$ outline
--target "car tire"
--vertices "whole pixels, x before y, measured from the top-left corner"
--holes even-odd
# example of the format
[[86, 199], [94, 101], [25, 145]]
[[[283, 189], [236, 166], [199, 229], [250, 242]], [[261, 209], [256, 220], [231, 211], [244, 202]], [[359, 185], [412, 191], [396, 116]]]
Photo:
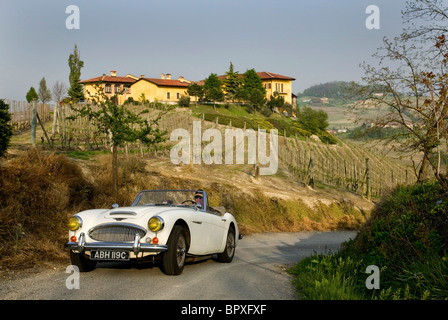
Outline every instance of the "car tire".
[[217, 260], [220, 262], [226, 263], [230, 263], [233, 259], [235, 252], [235, 232], [233, 228], [230, 228], [227, 235], [225, 248], [223, 252], [218, 254], [217, 255]]
[[80, 253], [76, 253], [72, 251], [70, 251], [70, 258], [72, 265], [73, 265], [77, 266], [80, 272], [88, 272], [93, 271], [96, 267], [97, 261], [93, 261], [87, 258], [84, 254]]
[[163, 253], [162, 264], [163, 268], [162, 270], [165, 274], [170, 275], [178, 275], [182, 273], [185, 264], [185, 260], [187, 251], [187, 242], [185, 232], [181, 226], [175, 225], [173, 228], [167, 243], [168, 247], [167, 251]]

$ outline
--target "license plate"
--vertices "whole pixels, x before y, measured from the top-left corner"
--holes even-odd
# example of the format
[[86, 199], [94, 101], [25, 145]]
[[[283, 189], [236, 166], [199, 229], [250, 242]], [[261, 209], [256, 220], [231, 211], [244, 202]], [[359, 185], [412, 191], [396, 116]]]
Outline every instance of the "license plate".
[[108, 250], [92, 250], [90, 255], [90, 259], [93, 260], [106, 260], [123, 261], [127, 261], [130, 259], [129, 255], [129, 251]]

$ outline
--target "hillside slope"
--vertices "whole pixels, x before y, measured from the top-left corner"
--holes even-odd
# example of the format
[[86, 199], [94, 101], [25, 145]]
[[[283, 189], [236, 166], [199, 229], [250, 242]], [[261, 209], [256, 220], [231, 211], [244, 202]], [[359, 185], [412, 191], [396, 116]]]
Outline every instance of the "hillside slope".
[[[355, 229], [369, 216], [369, 212], [373, 207], [373, 203], [356, 194], [328, 187], [312, 188], [305, 186], [286, 171], [279, 169], [276, 175], [255, 177], [254, 165], [174, 165], [167, 156], [160, 156], [149, 155], [144, 158], [134, 155], [122, 155], [120, 159], [120, 183], [121, 205], [130, 204], [137, 192], [143, 189], [202, 189], [208, 192], [211, 206], [224, 207], [236, 217], [244, 233], [272, 231], [332, 230], [339, 229]], [[100, 184], [108, 188], [109, 184], [110, 160], [110, 155], [100, 155], [95, 157], [93, 161], [77, 160], [78, 165], [82, 167], [85, 176], [90, 178], [93, 184]]]

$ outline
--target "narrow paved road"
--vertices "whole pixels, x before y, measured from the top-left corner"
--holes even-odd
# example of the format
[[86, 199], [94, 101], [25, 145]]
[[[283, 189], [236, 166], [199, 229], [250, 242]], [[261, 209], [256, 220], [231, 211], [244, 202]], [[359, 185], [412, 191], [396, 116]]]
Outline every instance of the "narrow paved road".
[[102, 263], [92, 272], [81, 274], [79, 281], [80, 289], [67, 289], [66, 280], [71, 274], [65, 273], [65, 268], [25, 275], [14, 280], [8, 279], [0, 279], [0, 299], [11, 300], [26, 300], [43, 299], [47, 300], [76, 299], [115, 300], [113, 299], [178, 300], [290, 300], [295, 299], [290, 275], [286, 272], [286, 268], [315, 252], [336, 252], [341, 243], [355, 236], [355, 232], [302, 232], [298, 233], [266, 233], [247, 236], [240, 240], [233, 263], [223, 264], [210, 259], [187, 264], [181, 276], [165, 276], [158, 267], [151, 264], [139, 265]]

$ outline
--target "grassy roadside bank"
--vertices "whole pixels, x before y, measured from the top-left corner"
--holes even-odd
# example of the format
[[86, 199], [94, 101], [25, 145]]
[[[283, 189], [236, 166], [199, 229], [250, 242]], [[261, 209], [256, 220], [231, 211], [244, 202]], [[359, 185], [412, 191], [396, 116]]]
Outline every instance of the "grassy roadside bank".
[[[429, 182], [421, 185], [401, 186], [382, 198], [381, 202], [375, 207], [370, 218], [360, 229], [355, 239], [346, 243], [338, 253], [329, 255], [315, 255], [300, 262], [289, 271], [295, 276], [294, 283], [297, 290], [298, 298], [314, 300], [318, 299], [357, 300], [373, 299], [384, 300], [423, 300], [427, 299], [448, 300], [448, 193], [436, 183]], [[378, 266], [378, 279], [379, 289], [368, 289], [366, 283], [372, 284], [371, 272], [366, 273], [366, 268], [371, 265]]]
[[[189, 189], [204, 189], [209, 193], [211, 206], [223, 206], [235, 215], [241, 230], [245, 234], [268, 231], [284, 231], [356, 229], [364, 222], [369, 213], [359, 210], [349, 202], [316, 202], [317, 206], [311, 207], [303, 202], [300, 197], [283, 198], [277, 195], [267, 194], [260, 180], [254, 180], [248, 174], [244, 186], [240, 185], [241, 180], [231, 183], [233, 178], [245, 174], [240, 169], [234, 170], [215, 168], [201, 168], [210, 172], [200, 171], [198, 175], [191, 166], [177, 167], [172, 165], [162, 168], [167, 159], [144, 159], [138, 156], [120, 156], [119, 178], [120, 183], [119, 198], [114, 198], [112, 194], [110, 154], [89, 155], [88, 159], [72, 159], [62, 154], [31, 148], [20, 153], [0, 166], [0, 272], [20, 268], [26, 268], [39, 264], [49, 264], [56, 262], [69, 263], [68, 254], [62, 249], [67, 236], [66, 221], [69, 216], [81, 210], [93, 208], [108, 208], [115, 202], [121, 205], [129, 205], [139, 190], [172, 188]], [[286, 177], [276, 177], [280, 185], [289, 183]], [[221, 175], [220, 180], [216, 177], [209, 179], [211, 172]], [[289, 185], [283, 188], [289, 193]]]

